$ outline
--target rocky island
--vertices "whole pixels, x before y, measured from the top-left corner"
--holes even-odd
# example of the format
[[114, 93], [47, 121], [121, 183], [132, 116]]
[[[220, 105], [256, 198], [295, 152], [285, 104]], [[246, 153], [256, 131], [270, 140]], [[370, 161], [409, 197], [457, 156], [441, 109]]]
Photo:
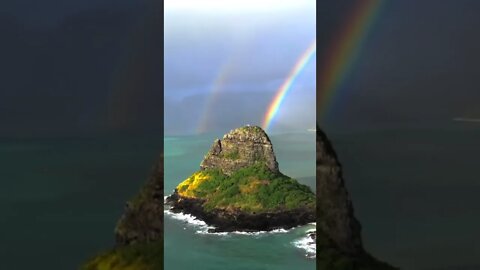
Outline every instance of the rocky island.
[[283, 174], [279, 170], [271, 141], [263, 129], [256, 126], [246, 126], [231, 131], [220, 139], [216, 140], [200, 165], [200, 170], [196, 172], [178, 185], [173, 194], [167, 198], [166, 203], [172, 206], [171, 210], [190, 214], [216, 227], [212, 231], [220, 232], [229, 231], [265, 231], [282, 228], [286, 229], [305, 224], [315, 221], [315, 196], [310, 188]]
[[[326, 270], [394, 270], [395, 268], [374, 258], [363, 247], [360, 222], [354, 216], [353, 206], [343, 178], [342, 167], [331, 143], [325, 134], [317, 126], [317, 167], [316, 200], [312, 201], [312, 192], [291, 178], [281, 174], [268, 137], [263, 135], [263, 131], [253, 126], [246, 129], [241, 128], [228, 134], [221, 140], [216, 140], [202, 162], [199, 170], [177, 186], [176, 191], [168, 198], [168, 203], [178, 210], [191, 212], [217, 226], [217, 230], [229, 231], [234, 229], [253, 230], [287, 227], [312, 221], [312, 210], [316, 208], [313, 219], [317, 224], [317, 232], [307, 232], [309, 238], [316, 241], [316, 257], [317, 269]], [[150, 177], [137, 195], [126, 204], [124, 212], [115, 228], [116, 246], [90, 259], [80, 268], [90, 270], [113, 269], [123, 270], [130, 269], [144, 270], [163, 269], [163, 157], [154, 166]], [[275, 186], [282, 187], [276, 191], [281, 198], [274, 196], [263, 196]], [[283, 188], [296, 191], [296, 195], [287, 198]], [[290, 210], [297, 214], [290, 219], [279, 213], [289, 213]], [[238, 215], [243, 222], [232, 223], [231, 217]], [[218, 193], [213, 192], [212, 186], [218, 185], [220, 181], [226, 185], [220, 185]], [[261, 217], [265, 222], [250, 222], [252, 217]], [[235, 181], [243, 181], [236, 185], [230, 184]], [[278, 219], [266, 219], [273, 215]], [[251, 131], [257, 134], [250, 138]], [[235, 195], [229, 197], [230, 192]], [[246, 214], [247, 218], [239, 214]]]

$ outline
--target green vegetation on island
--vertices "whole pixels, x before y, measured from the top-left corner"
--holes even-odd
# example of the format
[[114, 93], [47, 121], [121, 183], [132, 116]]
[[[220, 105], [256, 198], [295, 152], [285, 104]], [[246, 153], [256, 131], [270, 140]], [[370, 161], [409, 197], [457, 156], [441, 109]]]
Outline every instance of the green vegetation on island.
[[[269, 230], [263, 226], [267, 224], [273, 228], [292, 225], [289, 221], [294, 220], [294, 224], [304, 224], [315, 221], [315, 208], [318, 229], [312, 237], [317, 244], [316, 253], [317, 269], [328, 270], [393, 270], [398, 269], [376, 259], [364, 250], [361, 239], [360, 224], [353, 215], [353, 207], [342, 176], [342, 169], [333, 148], [325, 134], [317, 126], [317, 184], [316, 195], [306, 186], [280, 172], [269, 138], [259, 126], [245, 126], [231, 131], [220, 140], [216, 140], [202, 162], [199, 170], [178, 185], [169, 202], [180, 211], [196, 214], [226, 231], [245, 229], [250, 230]], [[104, 252], [93, 258], [80, 268], [84, 270], [132, 270], [163, 269], [163, 161], [160, 161], [146, 184], [137, 195], [129, 201], [115, 231], [117, 245], [111, 250]]]
[[224, 174], [219, 169], [210, 169], [198, 171], [177, 186], [177, 192], [184, 197], [200, 199], [205, 200], [204, 207], [206, 211], [214, 209], [240, 210], [249, 213], [272, 212], [302, 208], [315, 208], [315, 195], [308, 186], [300, 184], [296, 180], [277, 172], [273, 172], [266, 167], [263, 163], [258, 163], [248, 167], [239, 169], [229, 176]]

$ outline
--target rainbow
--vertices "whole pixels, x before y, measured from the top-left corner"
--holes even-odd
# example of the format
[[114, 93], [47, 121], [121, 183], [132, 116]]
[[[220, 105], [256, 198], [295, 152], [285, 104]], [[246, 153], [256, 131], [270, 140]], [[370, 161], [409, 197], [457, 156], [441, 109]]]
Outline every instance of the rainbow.
[[314, 40], [308, 48], [303, 53], [299, 58], [293, 68], [290, 72], [286, 79], [278, 89], [272, 101], [268, 107], [267, 111], [264, 117], [262, 125], [263, 129], [267, 130], [271, 124], [273, 119], [278, 112], [281, 104], [284, 99], [288, 93], [295, 80], [315, 53], [316, 51], [316, 40]]
[[322, 68], [318, 69], [317, 80], [318, 84], [317, 99], [317, 111], [320, 118], [325, 116], [334, 102], [335, 97], [341, 88], [344, 81], [355, 63], [371, 28], [378, 15], [382, 5], [383, 0], [360, 0], [357, 5], [353, 8], [351, 14], [347, 15], [348, 20], [344, 23], [340, 32], [335, 37], [325, 55], [325, 61], [322, 61]]
[[203, 112], [200, 116], [198, 124], [196, 128], [196, 132], [197, 134], [206, 132], [210, 126], [209, 117], [211, 110], [214, 106], [215, 102], [217, 101], [218, 97], [228, 78], [232, 71], [232, 61], [228, 61], [227, 63], [222, 66], [210, 89], [209, 94], [205, 103], [204, 108], [202, 111]]

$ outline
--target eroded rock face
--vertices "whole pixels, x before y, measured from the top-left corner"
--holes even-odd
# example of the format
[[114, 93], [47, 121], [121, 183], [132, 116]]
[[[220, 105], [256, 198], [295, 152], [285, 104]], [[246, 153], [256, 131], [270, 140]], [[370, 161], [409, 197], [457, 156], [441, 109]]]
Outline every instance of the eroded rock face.
[[351, 199], [346, 188], [342, 174], [342, 167], [332, 146], [326, 135], [317, 127], [317, 170], [316, 183], [317, 205], [317, 228], [321, 230], [342, 252], [353, 255], [360, 254], [364, 252], [361, 239], [361, 226], [357, 219], [355, 218]]
[[[224, 211], [220, 209], [212, 212], [205, 212], [199, 199], [180, 198], [176, 192], [167, 199], [167, 203], [176, 203], [176, 211], [188, 212], [217, 226], [213, 231], [227, 231], [238, 230], [239, 226], [244, 230], [268, 230], [274, 228], [287, 228], [316, 220], [317, 224], [317, 231], [307, 233], [317, 244], [317, 269], [367, 269], [390, 270], [397, 269], [375, 259], [363, 249], [360, 233], [361, 227], [354, 215], [352, 204], [342, 176], [342, 167], [330, 142], [325, 134], [317, 127], [317, 202], [316, 214], [314, 209], [298, 209], [281, 213], [251, 213], [247, 215], [239, 212]], [[115, 230], [117, 248], [126, 245], [159, 241], [163, 241], [163, 155], [155, 165], [152, 173], [147, 182], [136, 196], [128, 202]], [[238, 168], [251, 165], [257, 162], [265, 162], [270, 170], [278, 173], [278, 166], [269, 137], [258, 127], [245, 127], [232, 131], [224, 136], [222, 140], [217, 139], [201, 164], [201, 169], [216, 168], [228, 174]], [[159, 256], [164, 255], [162, 250]]]
[[[341, 165], [331, 144], [326, 135], [317, 126], [317, 185], [316, 189], [317, 197], [317, 227], [328, 236], [335, 245], [345, 253], [354, 254], [363, 252], [361, 237], [361, 225], [354, 216], [352, 203], [344, 182]], [[124, 213], [117, 224], [115, 233], [118, 244], [126, 244], [138, 242], [146, 242], [160, 239], [163, 227], [163, 157], [154, 167], [153, 172], [139, 194], [127, 203]], [[261, 128], [252, 126], [239, 128], [225, 135], [222, 140], [216, 140], [200, 165], [202, 169], [213, 168], [221, 169], [226, 175], [240, 168], [249, 166], [256, 162], [264, 162], [273, 171], [278, 171], [278, 164], [275, 158], [272, 145], [267, 135]], [[227, 222], [217, 221], [217, 225]], [[204, 219], [214, 219], [205, 216]]]
[[149, 178], [138, 194], [131, 200], [127, 202], [124, 212], [119, 220], [115, 229], [116, 245], [123, 245], [155, 241], [163, 239], [163, 173], [163, 155], [155, 165]]
[[[200, 165], [201, 171], [212, 173], [212, 170], [219, 170], [226, 176], [222, 181], [229, 181], [229, 177], [234, 177], [236, 172], [241, 169], [254, 171], [259, 168], [264, 168], [272, 174], [272, 179], [261, 178], [259, 183], [251, 179], [259, 176], [253, 175], [249, 177], [242, 175], [248, 179], [240, 188], [238, 181], [233, 184], [238, 189], [229, 189], [220, 184], [215, 188], [225, 190], [233, 190], [231, 197], [222, 197], [221, 192], [212, 192], [221, 198], [212, 198], [206, 199], [205, 195], [185, 192], [191, 185], [197, 188], [201, 178], [194, 176], [194, 180], [186, 180], [180, 184], [172, 195], [167, 198], [166, 203], [171, 207], [171, 211], [191, 214], [196, 217], [215, 227], [215, 231], [219, 232], [232, 231], [267, 231], [281, 228], [286, 229], [305, 224], [315, 221], [315, 201], [314, 193], [305, 191], [299, 186], [291, 186], [289, 181], [297, 181], [280, 173], [271, 142], [264, 130], [257, 126], [244, 126], [231, 131], [223, 136], [222, 140], [216, 139]], [[277, 190], [282, 190], [281, 186], [292, 189], [281, 196], [285, 199], [289, 193], [307, 192], [311, 199], [310, 205], [306, 201], [300, 202], [294, 206], [287, 206], [285, 200], [279, 200], [276, 207], [264, 204], [261, 199], [258, 191], [262, 185], [270, 185], [270, 180], [275, 181]], [[232, 197], [236, 198], [240, 201], [232, 202], [228, 205], [215, 206], [211, 209], [206, 207], [208, 200], [213, 201], [217, 199], [221, 201]], [[235, 197], [243, 192], [248, 193], [253, 196], [250, 200], [251, 205], [261, 205], [259, 209], [253, 210], [237, 206], [248, 204], [242, 196]], [[279, 196], [278, 193], [274, 194], [269, 193], [261, 196]], [[283, 182], [273, 179], [276, 177], [284, 177]], [[246, 182], [251, 183], [245, 187]], [[259, 171], [255, 172], [263, 175]]]
[[202, 162], [200, 166], [202, 170], [209, 169], [220, 169], [224, 174], [229, 175], [233, 172], [239, 169], [251, 166], [258, 162], [261, 162], [266, 164], [268, 168], [274, 172], [279, 172], [278, 165], [276, 160], [271, 142], [267, 134], [259, 126], [246, 126], [231, 131], [223, 136], [221, 140], [217, 139], [214, 143]]

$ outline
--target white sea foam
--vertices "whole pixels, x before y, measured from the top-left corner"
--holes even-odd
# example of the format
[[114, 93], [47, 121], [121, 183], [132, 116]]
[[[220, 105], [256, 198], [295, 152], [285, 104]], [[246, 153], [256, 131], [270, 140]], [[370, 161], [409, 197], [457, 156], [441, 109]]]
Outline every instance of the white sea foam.
[[270, 233], [287, 233], [293, 229], [293, 228], [288, 230], [286, 229], [276, 229], [269, 232]]
[[[215, 228], [214, 227], [207, 225], [204, 221], [199, 219], [193, 215], [180, 212], [177, 213], [172, 211], [170, 206], [165, 204], [166, 200], [169, 196], [167, 195], [168, 196], [164, 196], [164, 215], [176, 220], [183, 221], [186, 225], [194, 227], [198, 228], [197, 229], [196, 233], [201, 233], [199, 234], [207, 233], [209, 229]], [[186, 229], [186, 227], [183, 228]]]
[[[299, 227], [295, 227], [290, 229], [285, 229], [281, 228], [268, 231], [264, 231], [248, 232], [244, 231], [222, 232], [211, 232], [210, 230], [215, 228], [214, 226], [210, 226], [203, 221], [190, 214], [181, 213], [176, 213], [172, 211], [168, 205], [165, 205], [164, 214], [169, 217], [176, 220], [182, 221], [186, 224], [196, 228], [196, 232], [197, 234], [225, 236], [230, 235], [260, 236], [262, 235], [275, 234], [287, 233]], [[164, 204], [166, 201], [166, 199], [170, 196], [164, 196]], [[315, 225], [315, 223], [309, 223], [309, 225]]]
[[[205, 235], [228, 236], [234, 235], [255, 236], [260, 236], [272, 234], [287, 233], [299, 227], [288, 229], [277, 229], [269, 231], [246, 232], [244, 231], [222, 232], [208, 232], [216, 227], [210, 226], [203, 221], [199, 219], [192, 215], [183, 213], [175, 213], [168, 209], [164, 210], [165, 215], [173, 219], [181, 221], [188, 225], [196, 228], [195, 233]], [[292, 242], [295, 247], [305, 250], [307, 258], [316, 258], [316, 243], [309, 235], [305, 235], [305, 236]], [[309, 229], [305, 231], [306, 234], [317, 231], [315, 229]], [[315, 225], [315, 223], [311, 223], [313, 224], [308, 225]]]
[[164, 213], [173, 219], [179, 220], [191, 225], [204, 227], [208, 227], [208, 225], [203, 221], [198, 219], [194, 216], [189, 214], [181, 213], [175, 213], [168, 209], [166, 209], [165, 208]]
[[290, 231], [291, 230], [279, 229], [268, 231], [260, 231], [252, 232], [242, 231], [222, 232], [209, 232], [208, 229], [213, 229], [216, 227], [209, 226], [205, 229], [195, 231], [199, 234], [218, 235], [224, 235], [222, 236], [229, 235], [235, 235], [254, 236], [258, 236], [271, 234], [286, 233]]
[[[209, 230], [214, 229], [216, 228], [214, 226], [210, 226], [202, 220], [201, 220], [194, 216], [190, 214], [180, 213], [175, 213], [168, 209], [164, 210], [165, 215], [172, 218], [173, 219], [177, 220], [182, 221], [188, 226], [190, 226], [196, 229], [195, 233], [198, 234], [219, 235], [226, 235], [229, 233], [225, 232], [209, 232]], [[186, 227], [183, 228], [186, 229]]]
[[[182, 221], [186, 224], [196, 228], [196, 233], [198, 234], [227, 236], [225, 235], [236, 235], [257, 236], [271, 234], [287, 233], [293, 229], [285, 230], [287, 229], [277, 229], [269, 231], [264, 231], [248, 232], [244, 231], [222, 232], [211, 232], [210, 230], [215, 228], [214, 226], [210, 226], [202, 220], [201, 220], [190, 214], [172, 212], [170, 209], [164, 209], [164, 215], [176, 220]], [[167, 196], [163, 197], [166, 198]]]
[[209, 235], [211, 235], [226, 236], [230, 234], [227, 232], [209, 232], [209, 229], [214, 229], [214, 227], [209, 226], [207, 227], [196, 231], [196, 234]]
[[[298, 248], [302, 249], [306, 251], [306, 257], [309, 258], [315, 258], [316, 256], [316, 242], [308, 235], [305, 236], [293, 242], [293, 244]], [[315, 229], [311, 229], [306, 231], [307, 234], [316, 231]]]
[[290, 229], [286, 230], [288, 229], [279, 228], [281, 229], [276, 229], [268, 231], [259, 231], [253, 232], [239, 231], [235, 231], [231, 232], [231, 234], [240, 235], [244, 235], [257, 236], [271, 234], [287, 233], [294, 229], [295, 228]]

